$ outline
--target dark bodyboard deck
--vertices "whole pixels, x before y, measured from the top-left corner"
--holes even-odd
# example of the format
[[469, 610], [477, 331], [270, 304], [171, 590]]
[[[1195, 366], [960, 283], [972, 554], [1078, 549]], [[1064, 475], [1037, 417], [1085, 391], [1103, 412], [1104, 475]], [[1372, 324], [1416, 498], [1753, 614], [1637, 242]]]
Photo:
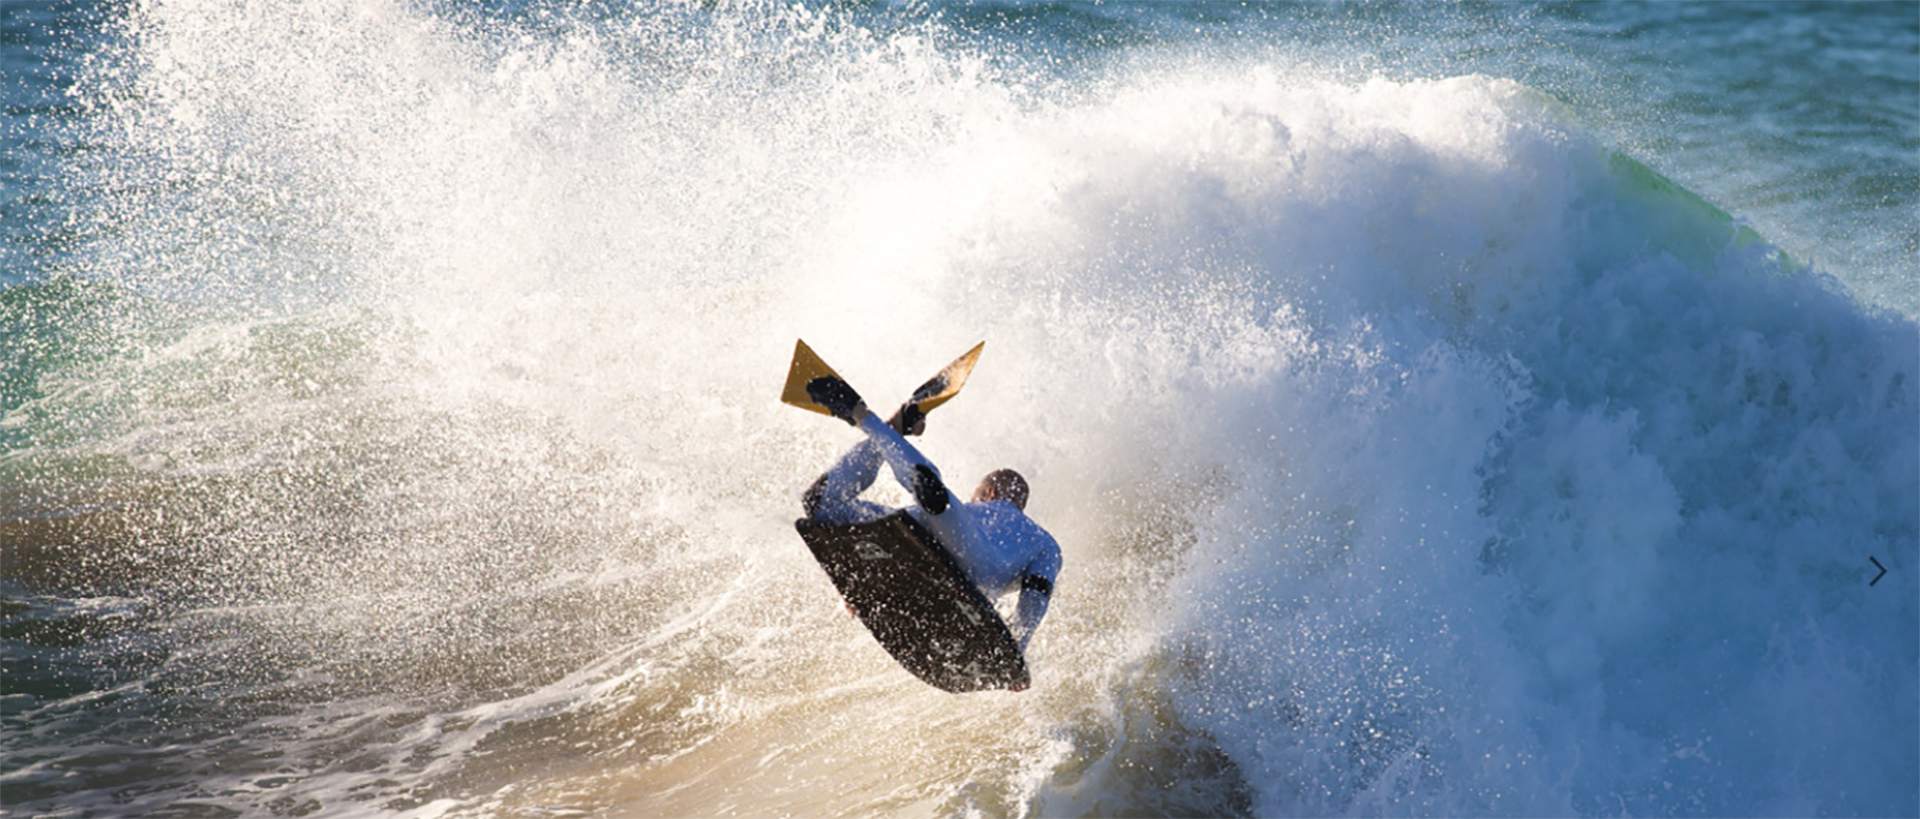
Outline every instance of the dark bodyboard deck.
[[905, 668], [928, 684], [953, 693], [997, 689], [1024, 689], [1030, 679], [1021, 649], [991, 604], [965, 576], [950, 554], [916, 521], [903, 511], [873, 521], [855, 524], [832, 524], [802, 518], [795, 527], [831, 580], [880, 644]]

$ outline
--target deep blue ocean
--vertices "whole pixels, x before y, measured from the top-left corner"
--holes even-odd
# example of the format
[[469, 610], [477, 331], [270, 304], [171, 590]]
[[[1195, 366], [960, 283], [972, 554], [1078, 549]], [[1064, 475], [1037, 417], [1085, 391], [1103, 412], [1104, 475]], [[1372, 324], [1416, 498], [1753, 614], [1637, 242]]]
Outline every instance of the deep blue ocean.
[[[1353, 815], [1916, 816], [1920, 798], [1920, 3], [1139, 3], [409, 2], [405, 0], [0, 2], [0, 816], [1322, 816]], [[1010, 465], [1033, 481], [1031, 514], [1061, 541], [1066, 561], [1024, 692], [947, 696], [904, 673], [852, 619], [791, 528], [801, 492], [855, 434], [776, 400], [797, 337], [884, 407], [977, 340], [988, 345], [964, 393], [934, 414], [922, 447], [957, 484]]]

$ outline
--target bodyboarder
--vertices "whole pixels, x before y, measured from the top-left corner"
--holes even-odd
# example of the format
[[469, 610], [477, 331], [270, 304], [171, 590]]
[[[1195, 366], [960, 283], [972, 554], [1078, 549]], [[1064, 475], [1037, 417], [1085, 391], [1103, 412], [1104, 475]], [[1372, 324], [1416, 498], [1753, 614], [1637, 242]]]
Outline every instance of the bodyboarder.
[[1009, 469], [995, 470], [980, 481], [968, 502], [961, 502], [945, 485], [936, 468], [905, 437], [923, 432], [925, 416], [910, 402], [886, 422], [870, 411], [852, 387], [835, 375], [809, 380], [805, 390], [812, 400], [866, 434], [804, 493], [803, 506], [808, 518], [830, 523], [855, 523], [877, 519], [895, 511], [888, 507], [858, 498], [875, 480], [882, 460], [917, 502], [904, 510], [931, 533], [990, 602], [1018, 588], [1019, 595], [1010, 631], [1023, 652], [1047, 610], [1055, 579], [1062, 565], [1061, 552], [1054, 538], [1024, 513], [1029, 489], [1023, 477]]

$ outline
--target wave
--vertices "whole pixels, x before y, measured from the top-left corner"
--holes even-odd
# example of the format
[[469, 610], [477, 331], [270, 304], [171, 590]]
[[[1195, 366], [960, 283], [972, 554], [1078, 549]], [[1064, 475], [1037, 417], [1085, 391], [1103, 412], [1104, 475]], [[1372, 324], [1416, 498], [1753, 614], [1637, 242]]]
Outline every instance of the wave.
[[[542, 806], [637, 814], [926, 812], [1283, 814], [1913, 813], [1919, 630], [1910, 578], [1920, 567], [1920, 344], [1910, 320], [1861, 308], [1833, 282], [1594, 135], [1555, 99], [1498, 77], [1346, 81], [1306, 66], [1241, 59], [1126, 66], [1061, 89], [962, 46], [936, 24], [883, 27], [803, 8], [655, 5], [627, 13], [457, 17], [380, 3], [305, 4], [248, 16], [216, 2], [143, 5], [90, 85], [94, 151], [69, 168], [88, 201], [76, 274], [3, 293], [9, 606], [20, 623], [36, 664], [7, 707], [10, 800], [159, 808], [196, 802], [317, 812], [496, 813]], [[1067, 552], [1056, 605], [1033, 650], [1034, 692], [957, 698], [921, 690], [845, 619], [788, 528], [799, 492], [851, 434], [774, 400], [793, 338], [803, 337], [881, 405], [981, 337], [989, 347], [964, 396], [934, 415], [926, 451], [958, 477], [1012, 464], [1035, 479], [1033, 510]], [[151, 754], [123, 737], [160, 714], [170, 742], [216, 759]], [[79, 670], [103, 654], [125, 669], [106, 683]], [[68, 740], [16, 729], [58, 722]]]

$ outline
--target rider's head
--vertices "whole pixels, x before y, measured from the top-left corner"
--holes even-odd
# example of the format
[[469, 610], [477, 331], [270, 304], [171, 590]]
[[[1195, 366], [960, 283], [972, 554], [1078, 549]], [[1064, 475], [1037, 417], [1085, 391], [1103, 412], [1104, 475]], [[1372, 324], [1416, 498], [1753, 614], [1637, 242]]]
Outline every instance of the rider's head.
[[1010, 469], [999, 469], [990, 473], [983, 478], [974, 491], [972, 501], [977, 503], [995, 500], [1006, 500], [1023, 511], [1027, 503], [1029, 492], [1027, 482], [1020, 474]]

